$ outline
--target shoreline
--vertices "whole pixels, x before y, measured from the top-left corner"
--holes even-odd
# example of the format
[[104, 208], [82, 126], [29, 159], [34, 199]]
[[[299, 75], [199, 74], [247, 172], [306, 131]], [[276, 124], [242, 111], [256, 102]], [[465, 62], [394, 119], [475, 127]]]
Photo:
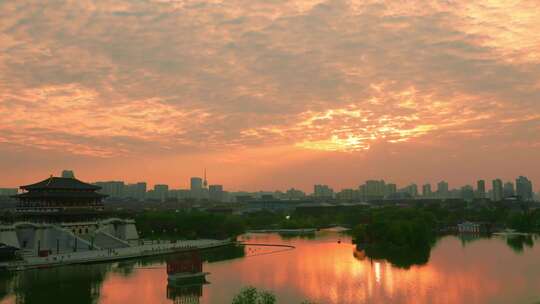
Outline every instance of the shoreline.
[[55, 254], [44, 257], [28, 257], [21, 261], [13, 261], [0, 263], [0, 270], [9, 271], [22, 271], [32, 269], [48, 268], [79, 264], [92, 264], [104, 262], [108, 262], [154, 256], [164, 255], [181, 252], [214, 248], [235, 244], [233, 240], [196, 240], [192, 241], [186, 241], [174, 243], [141, 245], [123, 248], [75, 252], [67, 253]]
[[306, 234], [310, 233], [314, 233], [318, 230], [315, 228], [306, 228], [304, 229], [267, 229], [251, 230], [247, 230], [246, 233], [260, 234], [267, 233], [295, 233], [302, 234], [302, 233]]

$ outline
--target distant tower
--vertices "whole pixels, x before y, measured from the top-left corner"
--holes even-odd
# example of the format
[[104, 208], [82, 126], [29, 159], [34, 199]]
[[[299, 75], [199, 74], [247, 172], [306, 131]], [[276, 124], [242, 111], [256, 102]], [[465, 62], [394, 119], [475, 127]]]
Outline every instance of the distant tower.
[[502, 201], [503, 197], [503, 184], [501, 179], [496, 179], [492, 181], [492, 193], [493, 191], [492, 197], [493, 195], [492, 200], [498, 202], [498, 201]]
[[485, 180], [478, 180], [477, 183], [477, 198], [485, 198], [486, 196], [486, 191]]
[[63, 170], [61, 174], [61, 177], [66, 178], [75, 178], [74, 172], [71, 170]]
[[422, 195], [425, 197], [431, 197], [432, 195], [432, 191], [431, 184], [428, 183], [428, 184], [423, 185], [422, 190]]
[[529, 201], [533, 199], [533, 195], [532, 182], [527, 178], [523, 176], [520, 176], [520, 177], [516, 179], [516, 194], [521, 200], [525, 201]]
[[205, 188], [209, 187], [208, 186], [206, 171], [206, 167], [204, 170], [204, 176], [203, 187]]
[[199, 177], [192, 177], [191, 180], [190, 193], [191, 191], [191, 198], [200, 199], [202, 196], [203, 185], [202, 187], [203, 182], [202, 179]]
[[442, 181], [437, 184], [437, 194], [439, 198], [448, 198], [449, 194], [449, 186], [447, 182], [446, 181]]
[[514, 185], [512, 182], [506, 182], [503, 187], [503, 196], [506, 198], [510, 197], [515, 196], [515, 192]]

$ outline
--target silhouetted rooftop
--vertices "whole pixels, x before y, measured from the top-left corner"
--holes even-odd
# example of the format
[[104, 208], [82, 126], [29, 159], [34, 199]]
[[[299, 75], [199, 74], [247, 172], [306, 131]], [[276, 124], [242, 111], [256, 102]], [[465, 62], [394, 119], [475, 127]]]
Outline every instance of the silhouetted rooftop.
[[108, 196], [94, 192], [76, 192], [62, 191], [58, 192], [54, 191], [51, 192], [47, 191], [39, 191], [37, 192], [28, 192], [19, 194], [12, 197], [23, 199], [42, 198], [56, 198], [54, 199], [63, 198], [69, 198], [90, 199], [95, 199], [104, 198]]
[[34, 184], [21, 186], [20, 188], [27, 191], [34, 190], [91, 190], [95, 191], [101, 189], [101, 187], [85, 183], [75, 178], [71, 178], [55, 177], [52, 176], [42, 181]]

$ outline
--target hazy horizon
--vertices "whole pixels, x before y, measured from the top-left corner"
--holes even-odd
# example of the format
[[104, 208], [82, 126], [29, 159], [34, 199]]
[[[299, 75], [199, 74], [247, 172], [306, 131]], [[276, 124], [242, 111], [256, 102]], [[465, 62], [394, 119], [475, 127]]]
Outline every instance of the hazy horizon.
[[[149, 190], [153, 189], [154, 185], [160, 184], [164, 184], [168, 185], [170, 190], [179, 189], [190, 189], [190, 177], [198, 177], [204, 179], [204, 175], [196, 175], [188, 177], [187, 179], [173, 184], [161, 183], [148, 183], [144, 178], [137, 180], [126, 180], [122, 178], [110, 179], [86, 179], [78, 175], [75, 170], [75, 178], [89, 183], [118, 181], [125, 182], [125, 184], [133, 184], [141, 182], [147, 183], [147, 189]], [[393, 179], [375, 178], [358, 181], [357, 184], [346, 187], [341, 187], [330, 183], [325, 184], [332, 188], [335, 192], [345, 189], [356, 189], [367, 181], [370, 180], [380, 180], [382, 179], [388, 184], [392, 183], [397, 184], [398, 190], [414, 183], [418, 186], [419, 193], [422, 193], [422, 186], [426, 184], [430, 184], [434, 193], [437, 189], [437, 184], [442, 181], [448, 182], [448, 180], [426, 181], [420, 183], [412, 182], [396, 183]], [[227, 185], [216, 181], [209, 180], [208, 185], [218, 184], [225, 187], [223, 190], [231, 192], [235, 192], [282, 191], [284, 192], [292, 188], [309, 193], [313, 192], [313, 187], [317, 184], [324, 184], [326, 183], [316, 183], [302, 187], [286, 186], [283, 188], [275, 188], [243, 189], [232, 189], [227, 187]], [[9, 187], [13, 188], [37, 182], [47, 178], [50, 176], [61, 177], [61, 172], [57, 173], [52, 173], [48, 176], [18, 185], [0, 185], [0, 188], [5, 187]], [[453, 184], [449, 183], [449, 190], [458, 189], [463, 186], [470, 185], [476, 190], [478, 179], [465, 184]], [[486, 190], [492, 190], [492, 179], [484, 179]], [[502, 179], [503, 183], [510, 182], [516, 186], [516, 178]], [[539, 193], [535, 187], [534, 189], [534, 181], [532, 181], [534, 194]]]
[[493, 178], [513, 181], [522, 174], [533, 181], [535, 193], [540, 186], [540, 24], [537, 1], [387, 1], [301, 0], [279, 1], [249, 0], [153, 0], [137, 1], [122, 0], [109, 2], [35, 1], [0, 1], [0, 187], [14, 187], [42, 180], [65, 169], [73, 169], [77, 177], [85, 181], [118, 180], [168, 184], [175, 188], [188, 188], [190, 176], [201, 176], [207, 167], [210, 183], [224, 184], [226, 190], [312, 189], [313, 184], [328, 184], [336, 189], [355, 188], [366, 179], [382, 179], [402, 185], [447, 180], [452, 188], [485, 179], [489, 189]]

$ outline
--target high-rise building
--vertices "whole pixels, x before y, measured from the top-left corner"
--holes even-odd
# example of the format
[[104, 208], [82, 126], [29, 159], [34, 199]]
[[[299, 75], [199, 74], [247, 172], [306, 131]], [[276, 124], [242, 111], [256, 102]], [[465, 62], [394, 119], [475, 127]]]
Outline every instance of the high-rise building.
[[362, 201], [366, 201], [367, 199], [367, 195], [366, 186], [365, 184], [358, 186], [358, 193], [359, 199]]
[[516, 194], [521, 200], [526, 201], [531, 201], [533, 198], [533, 192], [532, 183], [527, 177], [521, 176], [516, 179]]
[[343, 201], [351, 201], [355, 199], [355, 193], [356, 191], [352, 189], [342, 189], [340, 192], [336, 193], [336, 199]]
[[168, 199], [169, 190], [169, 186], [165, 184], [158, 184], [154, 185], [154, 198], [158, 199], [159, 200], [164, 201]]
[[449, 196], [449, 185], [447, 182], [443, 181], [442, 181], [437, 184], [437, 194], [439, 198], [448, 198]]
[[195, 190], [202, 189], [203, 187], [203, 182], [202, 178], [198, 177], [192, 177], [190, 180], [190, 188], [191, 190]]
[[129, 184], [125, 186], [125, 190], [124, 197], [126, 197], [139, 200], [144, 200], [146, 196], [147, 186], [146, 182], [140, 182], [133, 184]]
[[429, 184], [424, 184], [422, 187], [422, 195], [425, 197], [431, 197], [432, 195], [432, 191], [431, 184], [427, 183]]
[[506, 198], [515, 196], [515, 191], [514, 184], [511, 182], [506, 182], [503, 187], [503, 197]]
[[135, 184], [135, 194], [136, 198], [141, 199], [145, 199], [145, 197], [147, 190], [147, 183], [145, 182], [139, 182]]
[[478, 180], [477, 183], [476, 197], [481, 199], [486, 197], [486, 189], [485, 180]]
[[300, 190], [293, 188], [287, 190], [284, 196], [287, 199], [301, 199], [305, 197], [306, 196], [304, 192]]
[[366, 193], [365, 194], [366, 200], [378, 200], [384, 198], [385, 193], [386, 189], [386, 185], [384, 180], [367, 180], [365, 184], [365, 189]]
[[173, 198], [179, 200], [183, 200], [191, 198], [191, 191], [186, 189], [177, 189], [173, 190], [169, 190], [168, 194], [168, 198]]
[[449, 189], [448, 196], [445, 198], [456, 199], [463, 199], [462, 193], [462, 189], [460, 188], [456, 189]]
[[492, 197], [493, 201], [497, 202], [502, 200], [503, 198], [503, 187], [502, 180], [500, 179], [496, 179], [492, 181]]
[[72, 170], [63, 170], [61, 174], [61, 177], [64, 178], [75, 178], [74, 171]]
[[202, 178], [198, 177], [192, 177], [190, 180], [190, 189], [192, 197], [192, 198], [201, 199], [203, 195], [203, 182]]
[[393, 183], [388, 183], [390, 184], [386, 184], [385, 188], [384, 195], [385, 196], [391, 195], [397, 192], [397, 185]]
[[13, 196], [18, 194], [18, 189], [16, 188], [0, 188], [0, 197], [4, 196], [5, 197]]
[[416, 184], [412, 184], [404, 188], [402, 192], [408, 193], [413, 198], [418, 196], [418, 186]]
[[[465, 200], [466, 201], [470, 202], [474, 200], [474, 189], [473, 187], [469, 185], [466, 185], [461, 188], [461, 198]], [[485, 190], [484, 191], [485, 193]]]
[[314, 185], [314, 197], [321, 198], [332, 198], [334, 193], [333, 189], [331, 188], [327, 185], [317, 184], [318, 185]]
[[399, 193], [405, 193], [409, 195], [407, 196], [413, 198], [418, 196], [418, 187], [416, 184], [412, 184], [398, 190]]
[[108, 195], [111, 198], [120, 198], [124, 197], [125, 189], [125, 183], [122, 181], [106, 181], [104, 182], [97, 182], [93, 184], [97, 186], [102, 188], [101, 189], [97, 191], [102, 194]]
[[223, 200], [223, 186], [221, 185], [210, 185], [208, 190], [209, 192], [209, 198], [211, 201], [218, 202], [222, 202]]

